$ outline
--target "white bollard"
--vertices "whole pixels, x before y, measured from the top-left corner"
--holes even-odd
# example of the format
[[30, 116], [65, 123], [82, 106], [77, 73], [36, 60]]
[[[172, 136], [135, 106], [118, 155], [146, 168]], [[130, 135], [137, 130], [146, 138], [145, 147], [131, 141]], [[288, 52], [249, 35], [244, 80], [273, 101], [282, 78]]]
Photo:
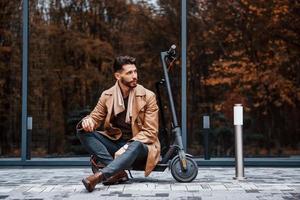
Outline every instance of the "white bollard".
[[32, 133], [32, 118], [33, 117], [29, 116], [27, 118], [27, 147], [26, 156], [26, 160], [30, 160], [31, 158], [31, 149]]
[[243, 122], [243, 109], [242, 104], [235, 104], [234, 109], [234, 116], [235, 136], [235, 175], [234, 179], [239, 180], [243, 180], [245, 179], [244, 174], [244, 167], [243, 148], [243, 134], [242, 130]]
[[27, 130], [32, 130], [32, 117], [27, 117]]
[[210, 121], [210, 117], [208, 116], [203, 116], [203, 129], [204, 135], [203, 133], [204, 147], [204, 159], [206, 160], [210, 160], [209, 141], [209, 137]]

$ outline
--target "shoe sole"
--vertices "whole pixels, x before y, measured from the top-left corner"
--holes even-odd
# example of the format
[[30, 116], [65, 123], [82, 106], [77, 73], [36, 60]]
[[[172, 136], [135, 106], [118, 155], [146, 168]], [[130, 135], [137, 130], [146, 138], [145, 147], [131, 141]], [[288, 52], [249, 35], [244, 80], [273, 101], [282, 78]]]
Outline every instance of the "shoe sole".
[[128, 177], [124, 177], [115, 182], [103, 182], [103, 185], [107, 186], [108, 185], [112, 185], [119, 184], [129, 181], [129, 178]]
[[82, 178], [82, 183], [83, 183], [85, 187], [88, 192], [92, 192], [94, 189], [95, 188], [91, 188], [91, 187], [87, 180], [83, 179]]

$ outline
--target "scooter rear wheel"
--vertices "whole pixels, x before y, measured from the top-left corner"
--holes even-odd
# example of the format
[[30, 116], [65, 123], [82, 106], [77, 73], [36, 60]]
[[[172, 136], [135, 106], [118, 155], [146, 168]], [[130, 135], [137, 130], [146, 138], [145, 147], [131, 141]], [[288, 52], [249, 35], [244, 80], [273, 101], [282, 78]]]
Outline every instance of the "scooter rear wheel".
[[172, 159], [170, 166], [171, 172], [171, 173], [174, 179], [178, 181], [179, 182], [190, 182], [194, 180], [197, 176], [198, 172], [198, 168], [196, 162], [190, 157], [186, 156], [187, 168], [186, 170], [182, 170], [181, 164], [180, 163], [180, 159], [178, 155]]

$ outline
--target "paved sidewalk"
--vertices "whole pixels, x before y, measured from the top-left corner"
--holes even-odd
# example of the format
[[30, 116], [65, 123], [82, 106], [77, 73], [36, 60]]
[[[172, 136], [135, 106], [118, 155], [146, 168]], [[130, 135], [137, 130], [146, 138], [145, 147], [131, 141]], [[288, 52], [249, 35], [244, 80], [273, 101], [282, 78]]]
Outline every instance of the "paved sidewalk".
[[125, 184], [109, 186], [97, 185], [95, 191], [90, 194], [86, 191], [81, 183], [82, 178], [91, 174], [91, 170], [87, 167], [75, 168], [44, 168], [0, 168], [0, 199], [53, 199], [57, 200], [62, 199], [82, 200], [97, 199], [160, 199], [184, 199], [219, 200], [277, 200], [281, 199], [286, 200], [300, 200], [300, 168], [245, 168], [245, 174], [247, 179], [243, 181], [239, 181], [232, 179], [235, 173], [234, 168], [221, 167], [203, 168], [199, 168], [199, 172], [197, 177], [192, 183], [179, 183], [174, 180], [169, 170], [162, 172], [154, 172], [147, 178], [143, 177], [143, 172], [135, 171], [132, 172], [134, 178]]

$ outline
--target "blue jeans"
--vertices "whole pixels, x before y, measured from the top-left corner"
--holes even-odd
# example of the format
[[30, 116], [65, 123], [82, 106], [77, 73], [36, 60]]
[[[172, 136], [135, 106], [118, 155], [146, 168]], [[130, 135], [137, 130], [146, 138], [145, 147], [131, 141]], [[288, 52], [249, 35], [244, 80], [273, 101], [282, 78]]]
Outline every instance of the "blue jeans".
[[144, 169], [147, 159], [148, 153], [148, 149], [146, 145], [138, 141], [133, 141], [128, 143], [128, 147], [126, 151], [121, 155], [115, 159], [113, 158], [116, 151], [118, 151], [121, 147], [127, 143], [127, 141], [121, 139], [117, 140], [111, 140], [105, 136], [97, 132], [86, 132], [82, 130], [81, 131], [77, 131], [77, 135], [85, 149], [92, 155], [95, 155], [97, 163], [101, 163], [106, 166], [101, 171], [106, 179], [118, 172], [124, 170], [134, 168], [140, 168]]

